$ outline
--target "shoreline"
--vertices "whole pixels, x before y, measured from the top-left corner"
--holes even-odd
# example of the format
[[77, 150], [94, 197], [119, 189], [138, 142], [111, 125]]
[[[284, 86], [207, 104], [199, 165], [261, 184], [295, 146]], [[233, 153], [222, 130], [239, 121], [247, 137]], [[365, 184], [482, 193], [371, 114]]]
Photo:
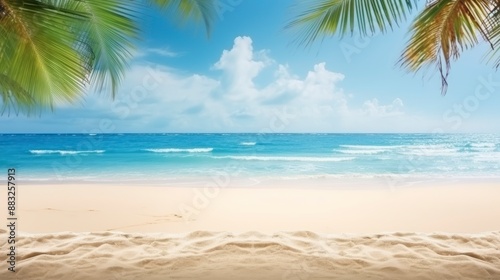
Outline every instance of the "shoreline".
[[[216, 172], [210, 176], [204, 175], [194, 176], [182, 175], [174, 177], [138, 179], [125, 178], [117, 179], [114, 178], [105, 180], [101, 179], [86, 180], [82, 179], [77, 179], [73, 180], [66, 178], [63, 181], [56, 178], [45, 178], [41, 179], [25, 178], [18, 178], [17, 181], [20, 185], [33, 186], [73, 185], [90, 186], [94, 185], [111, 186], [135, 186], [139, 185], [150, 186], [173, 187], [183, 187], [194, 188], [211, 184], [216, 184], [223, 188], [283, 188], [305, 188], [307, 189], [319, 187], [324, 188], [340, 189], [353, 187], [356, 189], [362, 188], [373, 189], [373, 187], [380, 188], [406, 187], [421, 186], [426, 187], [456, 185], [489, 184], [496, 184], [500, 187], [500, 176], [481, 177], [475, 176], [444, 176], [438, 177], [422, 174], [417, 176], [406, 174], [396, 174], [356, 175], [336, 175], [332, 174], [316, 175], [304, 175], [292, 177], [288, 176], [277, 177], [277, 176], [246, 176], [241, 175], [235, 176], [230, 173]], [[6, 180], [2, 177], [0, 184], [7, 184]]]

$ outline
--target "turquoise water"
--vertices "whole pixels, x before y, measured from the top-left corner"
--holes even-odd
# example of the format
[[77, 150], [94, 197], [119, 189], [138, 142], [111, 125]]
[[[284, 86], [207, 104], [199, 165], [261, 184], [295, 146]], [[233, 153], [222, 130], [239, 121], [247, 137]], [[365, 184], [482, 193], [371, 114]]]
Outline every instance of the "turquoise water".
[[231, 173], [241, 177], [280, 178], [292, 179], [297, 178], [333, 177], [338, 178], [370, 178], [380, 176], [402, 176], [448, 178], [500, 178], [500, 135], [490, 134], [102, 134], [0, 134], [0, 169], [16, 168], [21, 180], [44, 181], [111, 181], [116, 180], [131, 181], [166, 180], [178, 178], [206, 177], [221, 172]]

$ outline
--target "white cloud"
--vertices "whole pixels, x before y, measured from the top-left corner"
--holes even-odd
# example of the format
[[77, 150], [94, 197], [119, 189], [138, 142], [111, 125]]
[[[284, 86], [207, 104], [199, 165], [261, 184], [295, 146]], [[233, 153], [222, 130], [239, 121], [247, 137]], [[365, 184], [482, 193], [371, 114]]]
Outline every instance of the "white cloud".
[[394, 99], [392, 103], [388, 105], [380, 105], [377, 98], [373, 98], [373, 99], [365, 101], [362, 107], [364, 113], [370, 116], [376, 116], [380, 117], [389, 116], [399, 115], [403, 114], [404, 105], [401, 99], [399, 98]]
[[134, 54], [135, 59], [136, 58], [140, 58], [151, 55], [156, 55], [164, 57], [172, 58], [173, 57], [177, 57], [181, 55], [181, 53], [176, 52], [167, 47], [162, 47], [164, 48], [148, 48], [140, 51], [136, 51]]
[[148, 49], [148, 53], [156, 54], [161, 56], [168, 57], [176, 57], [180, 55], [180, 53], [175, 52], [167, 48], [159, 49], [161, 48], [151, 48], [153, 49]]
[[[89, 97], [86, 106], [93, 112], [107, 112], [95, 119], [90, 112], [81, 118], [86, 119], [89, 126], [96, 126], [101, 118], [113, 119], [117, 131], [177, 131], [181, 132], [188, 131], [210, 132], [219, 131], [244, 132], [302, 132], [325, 131], [330, 132], [349, 131], [361, 129], [371, 131], [381, 127], [377, 118], [403, 114], [403, 101], [398, 98], [388, 105], [380, 104], [377, 99], [368, 100], [359, 105], [351, 104], [353, 93], [345, 94], [340, 85], [344, 78], [343, 74], [331, 71], [324, 62], [314, 64], [304, 77], [293, 74], [289, 66], [274, 63], [265, 51], [254, 51], [251, 38], [247, 37], [236, 37], [232, 49], [223, 51], [221, 57], [212, 67], [214, 77], [181, 71], [163, 66], [153, 65], [134, 64], [128, 72], [121, 91], [114, 102], [98, 97]], [[266, 84], [254, 82], [266, 66], [275, 72], [272, 80]], [[394, 123], [386, 122], [387, 129], [395, 128]]]
[[257, 77], [261, 70], [268, 64], [269, 60], [264, 52], [260, 52], [258, 56], [254, 54], [251, 37], [237, 37], [231, 50], [224, 50], [219, 61], [213, 65], [213, 69], [220, 70], [223, 72], [224, 95], [228, 96], [232, 99], [236, 100], [240, 100], [243, 98], [250, 98], [256, 93], [253, 79]]

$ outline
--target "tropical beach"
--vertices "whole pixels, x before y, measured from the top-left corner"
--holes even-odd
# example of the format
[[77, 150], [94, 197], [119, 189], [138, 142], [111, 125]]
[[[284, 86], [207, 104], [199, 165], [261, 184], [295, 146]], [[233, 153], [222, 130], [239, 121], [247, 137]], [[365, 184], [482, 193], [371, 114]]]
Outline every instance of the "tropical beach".
[[86, 1], [0, 0], [0, 186], [0, 279], [39, 280], [273, 279], [294, 280], [320, 279], [423, 280], [445, 279], [500, 280], [500, 133], [499, 120], [500, 2], [491, 0], [375, 1], [331, 0], [289, 1], [194, 0]]
[[[499, 135], [383, 134], [246, 134], [5, 134], [1, 136], [3, 158], [15, 158], [16, 178], [18, 264], [15, 276], [8, 270], [1, 272], [6, 279], [88, 279], [95, 276], [104, 279], [357, 279], [497, 279], [500, 275], [500, 195], [497, 158], [500, 141]], [[7, 231], [2, 231], [3, 248], [7, 247]], [[446, 169], [433, 167], [441, 161], [447, 162]], [[0, 200], [7, 201], [7, 192], [2, 192]], [[4, 210], [0, 219], [9, 220]], [[88, 148], [76, 151], [69, 146]]]

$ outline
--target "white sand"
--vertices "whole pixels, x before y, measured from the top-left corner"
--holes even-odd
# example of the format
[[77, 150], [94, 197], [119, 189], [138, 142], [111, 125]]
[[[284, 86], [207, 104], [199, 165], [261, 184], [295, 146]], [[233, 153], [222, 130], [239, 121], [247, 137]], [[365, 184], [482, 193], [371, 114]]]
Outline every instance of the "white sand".
[[434, 279], [500, 279], [500, 232], [471, 235], [394, 233], [374, 235], [342, 235], [330, 236], [307, 232], [279, 233], [272, 235], [264, 235], [254, 232], [236, 235], [225, 232], [217, 233], [198, 231], [185, 235], [151, 234], [102, 233], [86, 234], [64, 233], [37, 235], [25, 234], [19, 245], [23, 250], [23, 258], [15, 275], [4, 270], [0, 274], [3, 279], [179, 279]]
[[[18, 186], [18, 237], [17, 252], [20, 259], [16, 273], [7, 272], [6, 256], [7, 250], [5, 227], [0, 229], [0, 279], [298, 279], [500, 279], [500, 182], [473, 182], [460, 185], [455, 184], [385, 189], [361, 188], [354, 190], [337, 190], [295, 188], [221, 189], [168, 188], [160, 187], [92, 185]], [[0, 201], [6, 201], [6, 192], [1, 191]], [[0, 218], [6, 221], [6, 211], [1, 210]]]

